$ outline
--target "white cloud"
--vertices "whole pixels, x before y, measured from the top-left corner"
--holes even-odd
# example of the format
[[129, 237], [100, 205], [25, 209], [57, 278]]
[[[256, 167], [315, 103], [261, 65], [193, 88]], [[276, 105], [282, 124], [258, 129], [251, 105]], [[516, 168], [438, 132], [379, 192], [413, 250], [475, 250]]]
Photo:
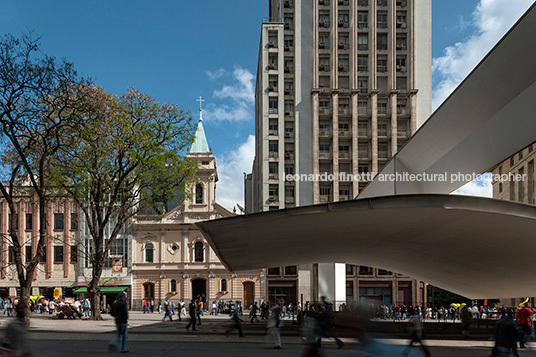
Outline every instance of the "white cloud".
[[219, 90], [215, 90], [213, 94], [216, 97], [222, 99], [229, 98], [235, 101], [239, 102], [254, 103], [254, 78], [253, 74], [246, 69], [238, 67], [234, 70], [233, 75], [234, 79], [239, 82], [232, 85], [228, 85]]
[[236, 150], [227, 155], [217, 158], [218, 172], [219, 180], [217, 186], [216, 201], [231, 211], [237, 203], [244, 207], [244, 181], [243, 172], [251, 173], [255, 150], [255, 139], [254, 135], [249, 135], [246, 141], [239, 146]]
[[490, 173], [486, 173], [479, 178], [468, 183], [458, 189], [451, 194], [471, 196], [488, 197], [492, 198], [492, 189], [491, 180], [492, 178]]
[[[470, 72], [532, 4], [535, 0], [481, 0], [473, 13], [473, 24], [478, 31], [464, 42], [460, 42], [446, 48], [443, 57], [433, 58], [433, 70], [442, 80], [434, 87], [433, 96], [433, 106], [434, 110], [447, 98], [458, 85]], [[461, 19], [460, 23], [467, 26]]]
[[214, 90], [213, 97], [227, 102], [220, 104], [210, 104], [206, 107], [205, 116], [208, 120], [223, 121], [241, 121], [253, 119], [254, 113], [254, 105], [255, 99], [254, 84], [255, 78], [253, 74], [246, 69], [237, 66], [233, 72], [233, 83], [229, 85], [225, 85], [220, 89]]
[[228, 72], [223, 69], [224, 68], [220, 68], [215, 71], [210, 71], [206, 70], [205, 72], [209, 79], [213, 80], [218, 79], [224, 76]]

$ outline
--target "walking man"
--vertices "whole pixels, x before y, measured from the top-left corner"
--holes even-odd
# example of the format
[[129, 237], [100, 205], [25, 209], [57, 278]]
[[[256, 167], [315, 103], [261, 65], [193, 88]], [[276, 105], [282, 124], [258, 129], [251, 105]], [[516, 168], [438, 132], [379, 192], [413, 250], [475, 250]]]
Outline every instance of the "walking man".
[[[235, 328], [238, 330], [239, 336], [240, 337], [244, 337], [243, 330], [242, 332], [241, 324], [242, 320], [238, 314], [238, 309], [235, 308], [233, 311], [232, 318], [231, 318], [233, 322], [233, 328]], [[228, 338], [231, 327], [225, 331], [225, 334]]]
[[169, 318], [170, 321], [172, 321], [171, 306], [170, 302], [167, 300], [165, 300], [164, 303], [164, 308], [165, 314], [162, 320], [163, 321], [167, 320], [165, 319], [168, 318]]
[[528, 305], [527, 300], [519, 305], [517, 312], [517, 324], [519, 335], [520, 349], [526, 348], [525, 344], [532, 331], [532, 318], [533, 312]]
[[429, 357], [430, 355], [429, 349], [427, 347], [423, 342], [423, 324], [420, 317], [414, 309], [410, 307], [410, 326], [411, 332], [410, 337], [410, 341], [409, 345], [406, 349], [403, 354], [404, 357], [407, 357], [411, 349], [415, 343], [420, 344], [424, 352], [426, 357]]
[[272, 309], [271, 319], [268, 324], [269, 333], [271, 333], [274, 339], [275, 344], [274, 349], [282, 349], [281, 342], [280, 332], [281, 318], [281, 308], [278, 301], [276, 302]]
[[126, 293], [120, 293], [117, 299], [112, 306], [111, 310], [111, 314], [115, 319], [117, 330], [116, 335], [109, 345], [110, 352], [114, 351], [121, 337], [122, 342], [121, 353], [125, 353], [129, 352], [127, 349], [127, 340], [128, 332], [127, 328], [128, 314], [128, 309], [126, 301]]
[[187, 330], [189, 330], [190, 326], [192, 326], [192, 331], [196, 331], [196, 304], [197, 300], [193, 301], [191, 301], [188, 307], [188, 310], [190, 318], [190, 322], [187, 324], [186, 329]]
[[251, 323], [255, 322], [254, 321], [254, 320], [258, 320], [256, 321], [259, 322], [259, 319], [257, 317], [258, 307], [256, 302], [254, 302], [253, 306], [252, 304], [250, 315], [251, 313]]

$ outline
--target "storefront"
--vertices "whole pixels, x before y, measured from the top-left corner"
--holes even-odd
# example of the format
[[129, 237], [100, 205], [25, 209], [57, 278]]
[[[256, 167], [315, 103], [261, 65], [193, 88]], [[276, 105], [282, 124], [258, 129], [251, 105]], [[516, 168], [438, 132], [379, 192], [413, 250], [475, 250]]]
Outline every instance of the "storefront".
[[[101, 298], [102, 306], [105, 307], [115, 301], [119, 293], [125, 292], [130, 301], [130, 297], [132, 290], [132, 276], [123, 276], [121, 277], [101, 277], [99, 281], [99, 285], [101, 293]], [[78, 277], [78, 288], [72, 292], [81, 298], [88, 296], [87, 287], [92, 278], [87, 277]]]

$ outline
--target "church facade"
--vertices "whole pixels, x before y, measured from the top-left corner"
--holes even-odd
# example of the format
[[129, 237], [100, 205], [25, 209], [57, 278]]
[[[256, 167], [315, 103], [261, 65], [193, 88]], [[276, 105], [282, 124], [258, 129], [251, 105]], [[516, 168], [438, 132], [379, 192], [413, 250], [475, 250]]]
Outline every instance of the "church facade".
[[264, 290], [263, 285], [264, 279], [263, 270], [240, 272], [231, 272], [226, 269], [196, 226], [195, 222], [232, 216], [231, 212], [215, 202], [216, 183], [218, 179], [215, 159], [208, 146], [202, 122], [202, 113], [200, 108], [200, 118], [194, 142], [187, 154], [188, 158], [197, 162], [199, 167], [196, 180], [189, 185], [189, 193], [182, 203], [162, 216], [139, 215], [132, 226], [133, 241], [132, 246], [133, 267], [132, 303], [134, 309], [140, 309], [144, 300], [157, 302], [167, 299], [174, 301], [198, 299], [211, 303], [216, 300], [239, 301], [248, 306], [254, 301], [261, 302]]

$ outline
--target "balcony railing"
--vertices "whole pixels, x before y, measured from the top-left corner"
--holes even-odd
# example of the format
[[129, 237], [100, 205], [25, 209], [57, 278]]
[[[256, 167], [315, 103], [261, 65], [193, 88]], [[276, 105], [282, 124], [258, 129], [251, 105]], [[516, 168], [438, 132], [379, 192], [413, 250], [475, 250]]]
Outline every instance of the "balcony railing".
[[339, 114], [344, 115], [348, 115], [350, 112], [350, 108], [347, 106], [339, 106], [339, 111], [338, 109]]
[[342, 201], [346, 201], [350, 199], [348, 195], [339, 195], [339, 200]]
[[348, 152], [339, 152], [339, 158], [342, 159], [349, 159], [351, 158], [351, 154]]
[[368, 66], [364, 66], [362, 65], [357, 67], [358, 71], [360, 71], [364, 72], [368, 71]]
[[330, 159], [331, 157], [331, 153], [329, 152], [320, 152], [319, 155], [319, 159]]
[[405, 129], [398, 129], [397, 132], [397, 137], [403, 139], [410, 137], [408, 135], [408, 131]]
[[358, 136], [361, 137], [366, 137], [370, 136], [370, 131], [367, 129], [358, 129]]
[[378, 107], [377, 110], [378, 115], [387, 115], [388, 113], [388, 109], [385, 107]]
[[377, 24], [377, 28], [381, 28], [383, 29], [388, 27], [388, 23], [386, 22], [378, 22]]
[[320, 130], [319, 133], [319, 137], [329, 137], [330, 135], [330, 131], [328, 130]]
[[388, 137], [389, 132], [388, 131], [387, 129], [378, 129], [377, 132], [378, 137]]
[[388, 159], [389, 155], [388, 151], [385, 151], [381, 150], [383, 151], [378, 151], [378, 158], [383, 159]]
[[276, 135], [274, 136], [278, 135], [278, 130], [269, 130], [269, 135]]
[[358, 50], [368, 50], [368, 44], [358, 44]]
[[357, 4], [359, 5], [357, 6], [368, 6], [368, 0], [358, 0]]
[[358, 158], [361, 159], [368, 159], [366, 160], [370, 159], [370, 155], [369, 151], [358, 151]]
[[364, 28], [368, 28], [368, 22], [358, 22], [358, 28], [360, 29]]
[[346, 138], [350, 137], [351, 136], [351, 132], [348, 130], [339, 130], [339, 137]]
[[331, 199], [330, 195], [320, 195], [319, 200], [320, 203], [326, 203], [331, 201]]
[[377, 67], [377, 72], [387, 72], [387, 66], [379, 65]]
[[278, 158], [278, 152], [269, 152], [269, 158]]

